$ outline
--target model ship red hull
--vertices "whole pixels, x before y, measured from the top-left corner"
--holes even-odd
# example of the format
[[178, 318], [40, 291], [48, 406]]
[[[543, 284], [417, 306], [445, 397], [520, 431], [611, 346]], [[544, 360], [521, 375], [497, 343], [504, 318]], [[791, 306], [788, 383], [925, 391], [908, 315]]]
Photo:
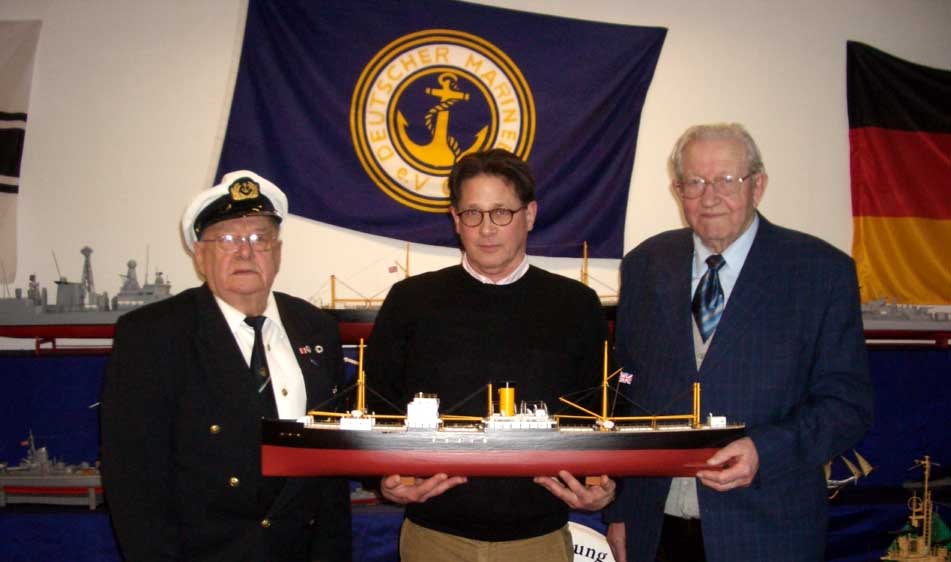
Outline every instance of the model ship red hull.
[[562, 469], [578, 475], [647, 476], [693, 476], [720, 447], [745, 435], [742, 425], [719, 428], [681, 426], [674, 428], [600, 431], [588, 430], [513, 430], [501, 431], [463, 430], [408, 430], [398, 427], [356, 431], [310, 426], [295, 422], [264, 420], [263, 425], [262, 472], [270, 476], [376, 476], [388, 474], [427, 476], [438, 473], [471, 476], [522, 476], [553, 475]]

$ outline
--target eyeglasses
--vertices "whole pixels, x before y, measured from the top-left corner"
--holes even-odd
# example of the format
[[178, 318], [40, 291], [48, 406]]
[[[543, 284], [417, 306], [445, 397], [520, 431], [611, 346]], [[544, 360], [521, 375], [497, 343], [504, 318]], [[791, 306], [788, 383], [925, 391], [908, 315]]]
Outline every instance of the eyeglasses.
[[517, 209], [513, 210], [505, 208], [498, 208], [486, 211], [475, 209], [469, 209], [455, 213], [464, 226], [475, 227], [480, 226], [483, 222], [485, 215], [488, 215], [492, 223], [497, 226], [507, 226], [512, 222], [515, 214], [527, 208], [523, 206]]
[[703, 193], [707, 185], [712, 185], [715, 194], [722, 196], [733, 196], [738, 192], [741, 185], [757, 172], [751, 172], [745, 176], [738, 178], [728, 175], [717, 177], [712, 180], [707, 180], [701, 177], [695, 177], [675, 183], [682, 198], [687, 199], [692, 199], [699, 198]]
[[267, 252], [271, 251], [275, 243], [279, 240], [273, 236], [253, 233], [246, 236], [242, 235], [226, 234], [212, 238], [200, 240], [200, 242], [209, 243], [214, 242], [217, 249], [225, 253], [236, 253], [244, 244], [248, 244], [253, 251], [258, 252]]

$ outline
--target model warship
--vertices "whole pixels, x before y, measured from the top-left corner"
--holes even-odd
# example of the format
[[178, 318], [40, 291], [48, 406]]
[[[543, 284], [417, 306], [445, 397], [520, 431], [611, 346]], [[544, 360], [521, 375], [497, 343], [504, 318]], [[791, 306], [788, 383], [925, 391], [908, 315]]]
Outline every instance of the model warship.
[[861, 308], [864, 330], [872, 331], [951, 331], [951, 311], [944, 311], [936, 310], [931, 307], [890, 302], [886, 299], [878, 299], [861, 304]]
[[[56, 304], [49, 302], [47, 289], [41, 286], [35, 275], [31, 274], [25, 296], [22, 289], [17, 288], [12, 297], [0, 298], [0, 326], [5, 327], [65, 325], [89, 326], [114, 324], [120, 315], [137, 307], [169, 297], [171, 293], [171, 285], [161, 272], [157, 271], [152, 282], [139, 283], [136, 270], [138, 265], [135, 260], [128, 260], [126, 274], [120, 276], [124, 281], [118, 292], [111, 300], [107, 292], [97, 292], [91, 261], [92, 248], [86, 246], [80, 250], [84, 258], [80, 281], [75, 282], [60, 274], [56, 284]], [[12, 329], [2, 335], [18, 336], [19, 332]]]
[[919, 498], [916, 493], [908, 502], [910, 512], [907, 523], [893, 542], [881, 560], [897, 562], [951, 562], [951, 531], [934, 509], [931, 490], [929, 486], [930, 472], [932, 463], [927, 455], [922, 459], [915, 460], [915, 466], [923, 468], [923, 497]]
[[376, 476], [390, 474], [428, 476], [439, 473], [470, 476], [538, 476], [565, 470], [577, 475], [648, 476], [692, 476], [708, 466], [704, 463], [721, 447], [745, 435], [743, 424], [728, 424], [725, 418], [711, 415], [704, 424], [700, 419], [700, 387], [694, 384], [692, 414], [615, 417], [607, 415], [609, 383], [619, 373], [608, 374], [605, 360], [600, 413], [590, 411], [564, 398], [560, 399], [583, 414], [550, 416], [544, 403], [524, 404], [516, 411], [514, 387], [499, 388], [499, 405], [496, 409], [489, 385], [487, 417], [438, 415], [438, 397], [419, 393], [407, 407], [407, 416], [370, 414], [365, 407], [365, 375], [362, 368], [363, 344], [359, 349], [356, 408], [346, 414], [316, 411], [298, 420], [262, 420], [262, 473], [271, 476]]
[[51, 459], [46, 447], [37, 447], [31, 431], [26, 442], [28, 448], [27, 456], [14, 466], [0, 465], [0, 507], [15, 503], [27, 503], [65, 505], [86, 505], [93, 511], [103, 500], [101, 478], [99, 469], [86, 463], [72, 465]]

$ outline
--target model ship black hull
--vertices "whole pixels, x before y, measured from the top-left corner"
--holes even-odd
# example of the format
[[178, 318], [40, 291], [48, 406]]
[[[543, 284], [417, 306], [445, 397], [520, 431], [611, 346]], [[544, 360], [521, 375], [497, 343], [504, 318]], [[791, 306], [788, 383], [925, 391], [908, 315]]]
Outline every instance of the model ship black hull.
[[719, 448], [746, 435], [742, 425], [718, 428], [681, 426], [662, 428], [630, 428], [599, 431], [592, 429], [560, 429], [484, 431], [480, 428], [430, 430], [406, 429], [402, 426], [376, 427], [371, 430], [347, 430], [332, 426], [308, 425], [291, 421], [263, 420], [262, 472], [271, 476], [327, 476], [331, 475], [372, 476], [391, 474], [426, 476], [438, 473], [471, 476], [522, 476], [553, 475], [562, 469], [577, 475], [646, 476], [693, 476]]

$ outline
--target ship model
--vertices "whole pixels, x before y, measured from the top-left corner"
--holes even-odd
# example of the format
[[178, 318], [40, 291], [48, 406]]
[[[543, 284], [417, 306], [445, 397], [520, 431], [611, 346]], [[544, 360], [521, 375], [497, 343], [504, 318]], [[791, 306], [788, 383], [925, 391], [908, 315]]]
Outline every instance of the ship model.
[[[365, 295], [333, 273], [329, 279], [330, 295], [329, 302], [325, 303], [323, 299], [311, 297], [311, 302], [320, 307], [337, 320], [342, 342], [352, 346], [361, 339], [368, 338], [374, 324], [378, 312], [393, 282], [371, 295]], [[606, 319], [613, 330], [618, 300], [618, 291], [590, 274], [587, 241], [582, 244], [582, 260], [579, 281], [593, 289], [608, 289], [607, 293], [596, 290]], [[401, 280], [410, 277], [410, 243], [406, 241], [404, 261], [395, 260], [387, 267], [390, 274], [401, 273]], [[325, 285], [318, 289], [318, 293], [324, 289]]]
[[553, 475], [564, 469], [575, 475], [648, 476], [694, 476], [698, 470], [710, 468], [704, 463], [718, 449], [745, 435], [745, 425], [727, 423], [726, 417], [710, 415], [703, 424], [700, 418], [700, 386], [694, 383], [692, 414], [613, 417], [607, 414], [609, 384], [620, 372], [608, 373], [607, 346], [605, 342], [604, 372], [601, 387], [601, 413], [593, 412], [562, 397], [561, 401], [578, 410], [580, 414], [550, 416], [544, 403], [523, 403], [516, 412], [514, 387], [500, 387], [498, 408], [489, 384], [486, 417], [439, 415], [437, 397], [419, 393], [407, 407], [407, 416], [370, 414], [365, 408], [365, 375], [363, 371], [363, 342], [359, 345], [355, 408], [347, 413], [313, 411], [299, 420], [262, 420], [262, 473], [268, 476], [378, 476], [392, 474], [423, 477], [440, 473], [469, 476], [526, 476]]
[[86, 505], [93, 511], [103, 500], [103, 491], [99, 469], [84, 462], [74, 466], [51, 458], [46, 447], [37, 447], [31, 430], [25, 443], [28, 448], [26, 457], [16, 465], [8, 466], [4, 463], [0, 463], [0, 507], [17, 503], [64, 505]]
[[[66, 325], [89, 326], [88, 330], [76, 329], [72, 335], [98, 337], [111, 337], [113, 329], [99, 330], [92, 327], [99, 325], [113, 325], [121, 314], [136, 308], [171, 296], [171, 285], [159, 270], [155, 272], [153, 282], [148, 282], [148, 270], [143, 284], [139, 283], [137, 276], [137, 261], [128, 260], [126, 274], [120, 276], [123, 282], [118, 293], [110, 299], [107, 292], [97, 292], [91, 257], [93, 249], [85, 245], [80, 252], [83, 256], [83, 266], [79, 282], [71, 281], [61, 274], [56, 282], [56, 303], [50, 303], [47, 289], [41, 286], [34, 273], [30, 275], [28, 287], [24, 296], [22, 289], [16, 289], [13, 296], [0, 298], [0, 335], [11, 337], [36, 334], [43, 335], [43, 331], [36, 328], [40, 326]], [[59, 273], [59, 266], [54, 254], [54, 262]], [[16, 329], [25, 326], [29, 329]]]
[[[828, 462], [824, 466], [824, 472], [827, 484], [827, 488], [830, 492], [829, 499], [834, 499], [843, 488], [851, 484], [857, 484], [858, 480], [869, 475], [875, 468], [870, 462], [857, 451], [852, 450], [853, 460], [851, 460], [844, 454]], [[833, 466], [841, 463], [847, 471], [847, 476], [842, 477], [834, 473]]]
[[910, 512], [907, 523], [893, 542], [881, 560], [897, 562], [951, 562], [951, 531], [934, 509], [931, 490], [929, 486], [930, 472], [932, 463], [927, 455], [922, 459], [917, 459], [913, 468], [923, 468], [922, 497], [913, 494], [908, 503]]

